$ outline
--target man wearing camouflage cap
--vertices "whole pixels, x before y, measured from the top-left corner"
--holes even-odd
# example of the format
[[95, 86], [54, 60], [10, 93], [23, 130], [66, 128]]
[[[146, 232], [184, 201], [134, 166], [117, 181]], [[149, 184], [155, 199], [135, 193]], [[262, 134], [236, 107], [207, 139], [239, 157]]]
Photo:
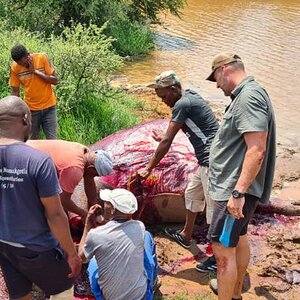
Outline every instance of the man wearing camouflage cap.
[[213, 243], [213, 249], [217, 262], [218, 271], [217, 278], [210, 281], [210, 286], [221, 300], [241, 299], [243, 281], [250, 258], [250, 251], [247, 236], [247, 228], [249, 221], [253, 214], [258, 201], [265, 203], [269, 201], [274, 173], [276, 151], [275, 120], [271, 102], [265, 89], [251, 76], [247, 76], [242, 59], [234, 53], [226, 52], [217, 55], [214, 59], [212, 65], [212, 71], [207, 80], [214, 82], [232, 101], [226, 109], [222, 122], [211, 147], [209, 162], [209, 193], [215, 203], [213, 215], [208, 235]]
[[192, 233], [196, 217], [198, 213], [204, 211], [206, 205], [206, 210], [207, 222], [210, 223], [212, 210], [212, 202], [207, 195], [207, 180], [208, 157], [211, 143], [218, 128], [218, 124], [213, 112], [201, 96], [191, 89], [183, 90], [180, 82], [174, 71], [167, 71], [160, 74], [148, 87], [155, 89], [157, 96], [161, 98], [163, 102], [172, 109], [172, 118], [165, 133], [156, 131], [153, 131], [153, 138], [159, 142], [156, 152], [148, 163], [145, 169], [140, 170], [139, 173], [145, 179], [164, 157], [168, 151], [178, 131], [182, 129], [185, 133], [194, 147], [196, 156], [200, 167], [189, 183], [185, 192], [186, 220], [184, 228], [178, 231], [166, 228], [166, 233], [183, 247], [190, 248]]

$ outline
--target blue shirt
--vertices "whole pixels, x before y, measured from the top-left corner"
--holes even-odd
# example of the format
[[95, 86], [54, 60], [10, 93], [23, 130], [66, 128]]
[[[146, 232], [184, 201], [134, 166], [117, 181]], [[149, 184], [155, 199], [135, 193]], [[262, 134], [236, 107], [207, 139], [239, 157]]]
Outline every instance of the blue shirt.
[[41, 197], [49, 197], [59, 194], [61, 190], [58, 183], [57, 174], [53, 163], [49, 155], [20, 142], [6, 145], [0, 145], [0, 239], [5, 241], [22, 244], [27, 248], [36, 251], [45, 251], [58, 246], [58, 242], [54, 237], [51, 232], [46, 219], [43, 205], [40, 200]]

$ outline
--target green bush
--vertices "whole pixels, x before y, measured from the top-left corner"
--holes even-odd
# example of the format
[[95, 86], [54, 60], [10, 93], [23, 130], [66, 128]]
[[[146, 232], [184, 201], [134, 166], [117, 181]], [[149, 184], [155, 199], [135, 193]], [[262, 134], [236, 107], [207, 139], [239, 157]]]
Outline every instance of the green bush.
[[[7, 21], [6, 25], [8, 30], [16, 28], [20, 26], [32, 32], [39, 32], [48, 37], [52, 34], [60, 35], [66, 27], [71, 27], [75, 24], [88, 24], [92, 23], [100, 27], [106, 22], [109, 21], [108, 32], [116, 40], [115, 44], [119, 54], [125, 55], [140, 54], [147, 52], [153, 47], [153, 36], [149, 34], [150, 30], [149, 26], [150, 22], [159, 22], [159, 16], [161, 12], [169, 12], [178, 16], [180, 15], [180, 9], [184, 6], [185, 0], [108, 0], [48, 0], [0, 0], [0, 18]], [[126, 35], [126, 29], [128, 29], [128, 35]]]
[[77, 141], [88, 145], [95, 142], [111, 133], [133, 125], [139, 121], [133, 112], [137, 105], [140, 107], [140, 103], [118, 90], [112, 89], [109, 84], [110, 75], [122, 66], [122, 59], [111, 48], [112, 39], [104, 35], [105, 26], [99, 28], [94, 25], [86, 27], [79, 24], [63, 31], [62, 35], [58, 37], [52, 36], [48, 39], [44, 39], [40, 34], [30, 33], [21, 28], [9, 31], [0, 22], [0, 38], [2, 42], [0, 46], [0, 70], [2, 74], [0, 81], [1, 98], [11, 93], [8, 85], [9, 69], [11, 63], [10, 52], [12, 46], [17, 43], [24, 44], [30, 52], [45, 52], [53, 62], [58, 76], [59, 82], [55, 89], [58, 101], [59, 138]]
[[121, 68], [123, 62], [120, 56], [116, 54], [112, 48], [112, 38], [107, 38], [103, 32], [106, 28], [106, 24], [100, 28], [95, 25], [91, 24], [87, 27], [80, 24], [76, 24], [70, 28], [66, 28], [59, 37], [51, 36], [48, 43], [48, 53], [52, 60], [56, 68], [57, 73], [59, 77], [59, 84], [56, 90], [57, 97], [60, 101], [58, 106], [60, 111], [69, 111], [95, 93], [104, 92], [109, 88], [109, 77], [112, 73]]
[[86, 101], [81, 103], [69, 113], [64, 113], [59, 115], [59, 130], [58, 134], [60, 139], [72, 140], [76, 139], [79, 142], [88, 145], [92, 144], [110, 134], [137, 124], [140, 120], [133, 112], [137, 105], [139, 105], [139, 100], [133, 99], [121, 92], [111, 90], [111, 92], [105, 95], [101, 94], [89, 97]]
[[112, 24], [109, 28], [109, 34], [114, 37], [115, 41], [114, 40], [113, 44], [116, 50], [119, 54], [124, 56], [128, 55], [133, 56], [148, 53], [154, 47], [153, 40], [153, 34], [149, 27], [145, 25], [141, 25], [136, 22], [131, 22], [128, 20], [123, 20], [116, 24]]

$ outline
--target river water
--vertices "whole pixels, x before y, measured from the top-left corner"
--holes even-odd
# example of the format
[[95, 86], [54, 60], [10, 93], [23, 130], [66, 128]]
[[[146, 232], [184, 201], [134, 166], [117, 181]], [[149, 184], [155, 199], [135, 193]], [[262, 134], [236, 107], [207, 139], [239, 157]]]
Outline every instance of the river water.
[[300, 143], [300, 6], [300, 0], [255, 0], [251, 1], [241, 0], [188, 0], [181, 19], [169, 15], [163, 16], [164, 27], [156, 27], [156, 49], [143, 59], [127, 63], [122, 72], [130, 84], [141, 84], [151, 81], [159, 73], [166, 70], [173, 69], [179, 76], [185, 88], [193, 88], [208, 100], [216, 102], [229, 103], [229, 99], [224, 96], [221, 90], [216, 89], [215, 83], [208, 82], [204, 79], [210, 74], [212, 58], [221, 51], [233, 51], [242, 57], [249, 75], [254, 75], [257, 80], [265, 86], [272, 99], [277, 121], [278, 141], [281, 143], [299, 147]]

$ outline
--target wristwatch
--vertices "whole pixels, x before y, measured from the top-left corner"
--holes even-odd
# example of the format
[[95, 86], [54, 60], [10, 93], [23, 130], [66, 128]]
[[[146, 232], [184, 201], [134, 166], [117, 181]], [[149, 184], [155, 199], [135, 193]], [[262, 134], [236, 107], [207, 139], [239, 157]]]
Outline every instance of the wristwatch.
[[237, 190], [233, 190], [232, 193], [232, 197], [236, 199], [238, 199], [244, 197], [245, 193], [242, 193]]

